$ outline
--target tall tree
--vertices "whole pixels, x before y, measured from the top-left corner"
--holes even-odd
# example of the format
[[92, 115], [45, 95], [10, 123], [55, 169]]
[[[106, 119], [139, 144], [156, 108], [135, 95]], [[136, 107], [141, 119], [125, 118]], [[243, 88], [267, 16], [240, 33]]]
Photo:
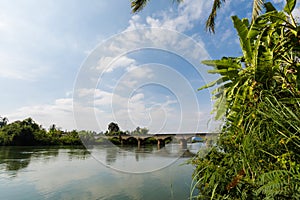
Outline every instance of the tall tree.
[[[222, 5], [222, 4], [226, 2], [226, 0], [214, 0], [210, 14], [206, 22], [206, 29], [210, 32], [214, 33], [215, 31], [215, 21], [217, 14], [218, 9], [220, 9]], [[253, 0], [252, 20], [253, 21], [257, 18], [259, 14], [260, 14], [263, 7], [264, 0]], [[134, 13], [136, 13], [140, 11], [146, 6], [149, 1], [150, 0], [131, 0], [131, 5], [133, 14]], [[173, 0], [173, 2], [181, 3], [184, 0]]]
[[108, 130], [110, 134], [119, 132], [120, 130], [120, 129], [117, 123], [111, 122], [108, 126]]

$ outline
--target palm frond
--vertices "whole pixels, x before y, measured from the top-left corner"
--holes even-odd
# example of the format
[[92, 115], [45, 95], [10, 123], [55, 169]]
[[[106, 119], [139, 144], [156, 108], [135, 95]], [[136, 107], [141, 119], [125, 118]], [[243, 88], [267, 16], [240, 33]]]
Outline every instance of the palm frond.
[[208, 30], [210, 32], [215, 33], [215, 20], [217, 15], [217, 11], [221, 6], [223, 1], [224, 2], [226, 1], [224, 0], [214, 0], [213, 6], [210, 14], [206, 22], [206, 30]]
[[[143, 9], [147, 4], [150, 0], [131, 0], [131, 4], [132, 12], [135, 13], [139, 12], [139, 11], [143, 10]], [[182, 0], [172, 0], [174, 4], [175, 3], [180, 3], [184, 1]]]
[[253, 0], [253, 4], [252, 15], [252, 21], [253, 21], [260, 15], [264, 4], [264, 0]]
[[135, 13], [136, 13], [142, 10], [147, 4], [149, 0], [131, 0], [131, 4], [132, 12]]
[[184, 1], [185, 0], [173, 0], [173, 3], [180, 3]]

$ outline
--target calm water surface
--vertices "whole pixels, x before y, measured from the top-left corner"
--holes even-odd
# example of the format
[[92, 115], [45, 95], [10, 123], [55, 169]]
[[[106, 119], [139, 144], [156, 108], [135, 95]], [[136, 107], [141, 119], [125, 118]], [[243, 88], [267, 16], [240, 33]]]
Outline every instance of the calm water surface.
[[[150, 147], [144, 147], [139, 149], [136, 147], [127, 147], [121, 148], [114, 146], [97, 146], [87, 150], [82, 148], [60, 147], [0, 147], [0, 199], [92, 199], [152, 199], [188, 199], [190, 195], [190, 189], [192, 180], [191, 176], [194, 169], [189, 165], [181, 165], [186, 161], [190, 155], [189, 153], [183, 154], [186, 157], [180, 157], [182, 153], [179, 145], [172, 144], [158, 150], [156, 146]], [[201, 148], [201, 144], [195, 144], [187, 146], [190, 151], [196, 153], [199, 148]]]

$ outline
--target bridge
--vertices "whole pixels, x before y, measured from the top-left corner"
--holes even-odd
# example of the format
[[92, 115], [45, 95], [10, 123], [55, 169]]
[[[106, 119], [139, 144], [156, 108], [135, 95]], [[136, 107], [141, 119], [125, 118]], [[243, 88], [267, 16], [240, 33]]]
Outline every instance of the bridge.
[[183, 149], [187, 149], [187, 141], [191, 139], [193, 137], [201, 137], [204, 141], [206, 137], [211, 135], [215, 135], [217, 133], [162, 133], [158, 134], [154, 134], [138, 135], [125, 135], [105, 136], [97, 136], [96, 139], [100, 138], [101, 137], [109, 140], [114, 138], [119, 140], [121, 144], [125, 144], [127, 142], [131, 140], [135, 140], [139, 148], [143, 142], [150, 138], [154, 138], [157, 142], [157, 147], [160, 148], [160, 147], [165, 145], [166, 141], [170, 140], [170, 141], [174, 140], [179, 141], [180, 144]]

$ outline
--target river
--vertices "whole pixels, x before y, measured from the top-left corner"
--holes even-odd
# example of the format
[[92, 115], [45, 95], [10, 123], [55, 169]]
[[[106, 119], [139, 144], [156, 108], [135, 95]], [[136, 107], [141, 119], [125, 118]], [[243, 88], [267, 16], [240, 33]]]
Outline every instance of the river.
[[[129, 200], [140, 199], [146, 200], [161, 199], [189, 199], [190, 195], [192, 179], [193, 166], [184, 164], [190, 157], [190, 153], [183, 154], [183, 152], [178, 144], [170, 144], [158, 150], [156, 146], [140, 147], [118, 147], [113, 145], [97, 146], [88, 149], [76, 147], [0, 147], [0, 191], [1, 199], [98, 199]], [[189, 152], [196, 152], [203, 146], [199, 143], [188, 145]]]

